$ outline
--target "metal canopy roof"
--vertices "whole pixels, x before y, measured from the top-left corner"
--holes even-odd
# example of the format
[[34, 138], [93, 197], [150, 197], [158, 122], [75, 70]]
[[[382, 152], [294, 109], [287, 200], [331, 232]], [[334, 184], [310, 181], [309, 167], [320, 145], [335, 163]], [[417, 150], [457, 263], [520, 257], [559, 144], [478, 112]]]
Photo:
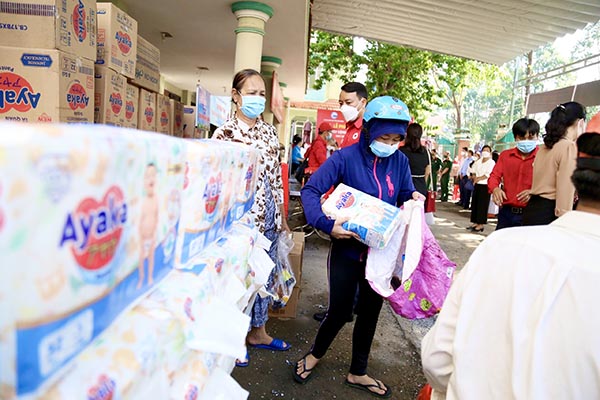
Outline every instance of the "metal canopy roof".
[[356, 36], [463, 57], [500, 65], [568, 33], [600, 20], [600, 0], [397, 0], [314, 0], [312, 11], [312, 23], [314, 28], [322, 30]]

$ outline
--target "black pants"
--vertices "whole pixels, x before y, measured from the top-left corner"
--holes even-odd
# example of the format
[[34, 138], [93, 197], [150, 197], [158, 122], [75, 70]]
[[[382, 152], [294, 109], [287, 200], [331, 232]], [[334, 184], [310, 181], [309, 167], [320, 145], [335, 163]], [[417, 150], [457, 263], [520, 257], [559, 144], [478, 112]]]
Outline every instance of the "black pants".
[[372, 289], [365, 277], [365, 270], [366, 262], [353, 259], [344, 254], [334, 241], [330, 248], [328, 263], [330, 297], [329, 302], [329, 308], [326, 316], [320, 326], [311, 352], [313, 356], [319, 359], [324, 356], [340, 330], [352, 315], [357, 284], [359, 286], [358, 299], [355, 310], [357, 316], [353, 332], [352, 343], [352, 359], [350, 369], [350, 373], [354, 375], [366, 375], [369, 355], [377, 324], [379, 315], [384, 299]]
[[481, 184], [477, 183], [474, 186], [473, 196], [471, 206], [471, 222], [477, 224], [487, 224], [487, 215], [489, 206], [490, 196], [488, 192], [488, 188], [487, 184]]
[[551, 223], [557, 218], [555, 214], [556, 200], [547, 199], [538, 195], [531, 195], [530, 199], [523, 213], [523, 226], [540, 225], [546, 225]]

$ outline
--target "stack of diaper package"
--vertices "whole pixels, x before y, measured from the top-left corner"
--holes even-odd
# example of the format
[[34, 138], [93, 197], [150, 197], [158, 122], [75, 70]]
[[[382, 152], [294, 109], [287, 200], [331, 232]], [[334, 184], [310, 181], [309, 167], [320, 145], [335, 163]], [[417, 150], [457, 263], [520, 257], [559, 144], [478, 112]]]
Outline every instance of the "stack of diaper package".
[[184, 141], [161, 135], [99, 125], [30, 125], [2, 123], [0, 141], [0, 307], [0, 395], [1, 399], [152, 398], [168, 399], [211, 398], [246, 399], [248, 394], [230, 376], [235, 358], [245, 356], [244, 340], [250, 318], [245, 314], [255, 293], [264, 285], [273, 266], [265, 251], [271, 244], [252, 226], [246, 214], [253, 202], [257, 154], [247, 146], [211, 141]]

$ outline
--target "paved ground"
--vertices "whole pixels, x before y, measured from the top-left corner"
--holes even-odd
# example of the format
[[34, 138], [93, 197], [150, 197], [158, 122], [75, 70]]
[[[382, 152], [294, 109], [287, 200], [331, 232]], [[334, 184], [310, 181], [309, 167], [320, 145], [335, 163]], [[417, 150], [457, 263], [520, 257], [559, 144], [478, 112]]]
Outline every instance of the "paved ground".
[[[312, 319], [313, 313], [323, 310], [327, 305], [326, 261], [329, 242], [315, 235], [307, 237], [304, 258], [302, 289], [296, 319], [271, 319], [267, 325], [268, 332], [274, 336], [289, 341], [293, 346], [288, 352], [275, 352], [264, 350], [250, 349], [250, 366], [246, 368], [236, 368], [232, 375], [250, 394], [250, 399], [342, 399], [349, 400], [374, 398], [366, 393], [349, 388], [343, 384], [349, 365], [351, 354], [351, 340], [353, 324], [347, 324], [335, 340], [330, 350], [315, 370], [315, 377], [307, 385], [299, 385], [292, 379], [292, 365], [308, 351], [318, 328], [318, 323]], [[419, 354], [420, 340], [432, 323], [428, 320], [408, 321], [394, 314], [388, 305], [384, 304], [372, 349], [369, 367], [369, 374], [384, 381], [393, 391], [392, 399], [413, 400], [425, 381], [421, 371]], [[495, 227], [493, 220], [487, 225], [483, 234], [471, 233], [465, 230], [469, 223], [470, 213], [451, 203], [437, 202], [436, 225], [431, 229], [450, 259], [457, 263], [458, 268], [462, 268], [475, 248]]]

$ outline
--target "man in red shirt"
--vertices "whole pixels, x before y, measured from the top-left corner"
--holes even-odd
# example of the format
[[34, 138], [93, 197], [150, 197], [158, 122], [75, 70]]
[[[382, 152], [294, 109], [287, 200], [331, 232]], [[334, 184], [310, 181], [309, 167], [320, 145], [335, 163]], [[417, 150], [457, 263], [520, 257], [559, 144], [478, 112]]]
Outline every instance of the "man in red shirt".
[[529, 201], [533, 175], [533, 163], [538, 150], [537, 143], [540, 127], [534, 119], [522, 118], [514, 123], [512, 130], [516, 143], [516, 148], [503, 151], [500, 155], [488, 180], [488, 190], [495, 204], [501, 207], [498, 216], [498, 222], [496, 230], [522, 225], [523, 209]]
[[362, 128], [364, 111], [367, 103], [367, 92], [366, 88], [363, 84], [356, 82], [351, 82], [342, 86], [339, 98], [340, 110], [346, 122], [346, 133], [340, 147], [345, 148], [358, 142]]

